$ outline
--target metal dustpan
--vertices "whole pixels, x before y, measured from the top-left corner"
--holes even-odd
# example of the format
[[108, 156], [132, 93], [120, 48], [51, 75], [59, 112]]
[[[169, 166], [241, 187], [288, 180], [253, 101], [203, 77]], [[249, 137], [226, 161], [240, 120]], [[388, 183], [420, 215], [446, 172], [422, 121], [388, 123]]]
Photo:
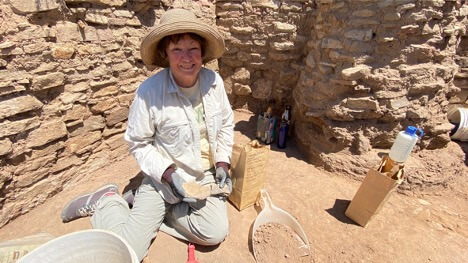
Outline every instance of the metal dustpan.
[[296, 219], [288, 213], [280, 208], [277, 207], [273, 204], [269, 195], [264, 189], [261, 189], [260, 192], [264, 205], [264, 207], [257, 217], [254, 223], [253, 227], [251, 240], [252, 244], [252, 249], [254, 254], [254, 258], [257, 260], [256, 256], [256, 252], [254, 246], [254, 236], [258, 228], [262, 225], [268, 223], [278, 223], [286, 226], [290, 228], [301, 238], [303, 243], [303, 247], [306, 247], [308, 255], [310, 254], [310, 248], [308, 240], [306, 235], [304, 231]]

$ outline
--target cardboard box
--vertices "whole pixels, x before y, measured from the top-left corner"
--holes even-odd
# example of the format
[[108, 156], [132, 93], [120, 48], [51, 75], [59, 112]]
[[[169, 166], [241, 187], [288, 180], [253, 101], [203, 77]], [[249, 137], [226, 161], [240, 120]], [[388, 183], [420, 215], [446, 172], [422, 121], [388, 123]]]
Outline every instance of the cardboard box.
[[360, 225], [364, 227], [369, 223], [374, 216], [378, 214], [396, 187], [403, 181], [404, 175], [404, 167], [393, 162], [388, 156], [384, 156], [378, 166], [370, 169], [347, 209], [345, 215]]

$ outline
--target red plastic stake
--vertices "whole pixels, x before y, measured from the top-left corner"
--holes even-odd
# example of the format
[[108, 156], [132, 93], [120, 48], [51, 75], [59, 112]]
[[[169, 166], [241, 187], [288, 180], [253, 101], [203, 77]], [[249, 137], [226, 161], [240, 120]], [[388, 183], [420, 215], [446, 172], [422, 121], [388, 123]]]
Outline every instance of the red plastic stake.
[[195, 245], [190, 243], [188, 245], [188, 258], [187, 263], [198, 263], [198, 262], [195, 257]]

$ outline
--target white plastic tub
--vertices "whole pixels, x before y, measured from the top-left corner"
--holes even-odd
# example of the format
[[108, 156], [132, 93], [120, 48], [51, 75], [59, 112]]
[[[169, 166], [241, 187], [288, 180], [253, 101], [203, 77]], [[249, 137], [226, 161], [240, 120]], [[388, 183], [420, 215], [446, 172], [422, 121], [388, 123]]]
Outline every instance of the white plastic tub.
[[139, 263], [138, 259], [134, 251], [128, 244], [128, 243], [119, 236], [109, 231], [93, 229], [71, 233], [54, 239], [38, 247], [20, 259], [17, 263], [64, 263], [100, 263], [104, 262], [121, 263]]
[[455, 123], [456, 125], [456, 129], [451, 136], [452, 139], [463, 141], [468, 141], [468, 109], [461, 107], [448, 112], [448, 119], [451, 123]]

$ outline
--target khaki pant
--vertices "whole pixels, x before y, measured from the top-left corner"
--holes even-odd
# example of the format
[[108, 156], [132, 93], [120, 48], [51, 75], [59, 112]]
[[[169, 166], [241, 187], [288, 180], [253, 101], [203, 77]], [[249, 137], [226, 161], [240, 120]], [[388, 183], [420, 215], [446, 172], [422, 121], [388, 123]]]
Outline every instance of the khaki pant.
[[[220, 244], [225, 238], [228, 232], [228, 223], [227, 210], [225, 202], [216, 197], [210, 197], [206, 200], [197, 201], [196, 203], [188, 203], [182, 202], [175, 204], [170, 204], [163, 199], [156, 189], [154, 184], [150, 178], [145, 177], [135, 196], [133, 208], [129, 209], [127, 202], [120, 195], [115, 195], [103, 198], [97, 208], [91, 219], [93, 228], [109, 230], [119, 235], [125, 239], [135, 251], [140, 261], [147, 255], [151, 242], [156, 236], [159, 229], [164, 232], [177, 238], [205, 246]], [[213, 175], [206, 176], [200, 183], [207, 184], [214, 182]]]

